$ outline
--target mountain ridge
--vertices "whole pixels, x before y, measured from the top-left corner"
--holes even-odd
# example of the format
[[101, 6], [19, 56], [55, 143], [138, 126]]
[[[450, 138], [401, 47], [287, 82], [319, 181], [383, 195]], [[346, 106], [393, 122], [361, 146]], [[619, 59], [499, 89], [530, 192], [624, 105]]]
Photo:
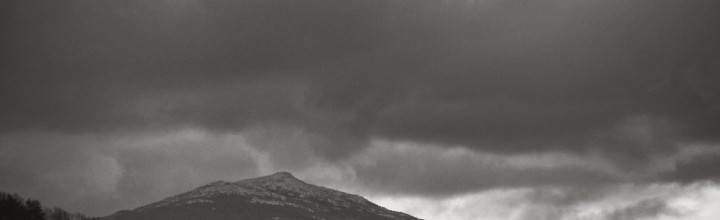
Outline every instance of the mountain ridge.
[[328, 188], [311, 184], [298, 179], [290, 173], [281, 171], [270, 175], [236, 181], [235, 182], [217, 181], [198, 187], [192, 190], [145, 205], [132, 210], [120, 211], [104, 218], [106, 220], [162, 220], [166, 219], [187, 220], [203, 219], [210, 220], [253, 219], [283, 219], [348, 220], [352, 219], [385, 220], [418, 220], [416, 218], [404, 213], [392, 211], [373, 203], [358, 195], [351, 194]]

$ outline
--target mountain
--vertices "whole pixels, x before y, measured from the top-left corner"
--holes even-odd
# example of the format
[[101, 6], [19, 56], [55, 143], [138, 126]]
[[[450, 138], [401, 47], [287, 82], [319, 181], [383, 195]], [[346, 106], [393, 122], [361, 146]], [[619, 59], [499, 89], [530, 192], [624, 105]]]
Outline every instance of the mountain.
[[306, 183], [296, 178], [288, 172], [278, 172], [271, 175], [234, 182], [219, 181], [208, 184], [187, 192], [129, 211], [121, 211], [104, 218], [104, 220], [264, 220], [353, 220], [416, 220], [418, 219], [406, 214], [389, 210], [375, 204], [360, 196]]

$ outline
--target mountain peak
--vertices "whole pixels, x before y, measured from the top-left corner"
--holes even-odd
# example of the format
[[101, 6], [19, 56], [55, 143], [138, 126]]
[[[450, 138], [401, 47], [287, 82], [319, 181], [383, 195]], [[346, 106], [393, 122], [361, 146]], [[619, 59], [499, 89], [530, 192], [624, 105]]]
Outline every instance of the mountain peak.
[[357, 195], [350, 194], [304, 182], [296, 178], [289, 172], [283, 171], [264, 176], [232, 182], [217, 181], [197, 188], [193, 190], [123, 213], [116, 213], [105, 220], [165, 220], [169, 219], [178, 220], [206, 219], [211, 220], [248, 219], [264, 220], [277, 219], [300, 219], [304, 220], [319, 219], [357, 219], [380, 220], [418, 220], [406, 214], [388, 210], [371, 202]]
[[262, 188], [264, 189], [269, 188], [281, 188], [289, 190], [294, 190], [311, 191], [316, 190], [314, 186], [303, 181], [298, 179], [290, 173], [282, 171], [270, 175], [254, 178], [241, 180], [234, 183], [240, 186], [247, 188], [257, 189]]
[[284, 179], [289, 178], [296, 179], [294, 175], [293, 176], [290, 172], [284, 171], [280, 171], [275, 173], [269, 176], [272, 177], [276, 179]]

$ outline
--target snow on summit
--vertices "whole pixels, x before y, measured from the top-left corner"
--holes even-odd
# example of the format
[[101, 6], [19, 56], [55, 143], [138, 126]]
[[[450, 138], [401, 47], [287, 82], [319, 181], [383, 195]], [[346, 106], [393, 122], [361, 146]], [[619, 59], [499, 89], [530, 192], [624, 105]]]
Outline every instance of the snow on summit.
[[369, 201], [360, 196], [347, 193], [303, 182], [288, 172], [278, 172], [271, 175], [231, 182], [218, 181], [202, 186], [190, 191], [129, 211], [122, 211], [108, 217], [109, 220], [142, 219], [196, 219], [195, 216], [210, 220], [241, 219], [417, 219], [406, 214], [388, 210]]

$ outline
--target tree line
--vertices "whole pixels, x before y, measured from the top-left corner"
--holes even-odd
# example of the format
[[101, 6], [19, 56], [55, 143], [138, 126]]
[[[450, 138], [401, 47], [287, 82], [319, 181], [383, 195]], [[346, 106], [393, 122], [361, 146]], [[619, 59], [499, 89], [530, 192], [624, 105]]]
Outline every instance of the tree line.
[[100, 217], [88, 217], [82, 214], [76, 213], [70, 213], [57, 207], [53, 208], [49, 208], [43, 207], [39, 201], [30, 199], [25, 199], [18, 195], [0, 192], [0, 220], [100, 220]]

